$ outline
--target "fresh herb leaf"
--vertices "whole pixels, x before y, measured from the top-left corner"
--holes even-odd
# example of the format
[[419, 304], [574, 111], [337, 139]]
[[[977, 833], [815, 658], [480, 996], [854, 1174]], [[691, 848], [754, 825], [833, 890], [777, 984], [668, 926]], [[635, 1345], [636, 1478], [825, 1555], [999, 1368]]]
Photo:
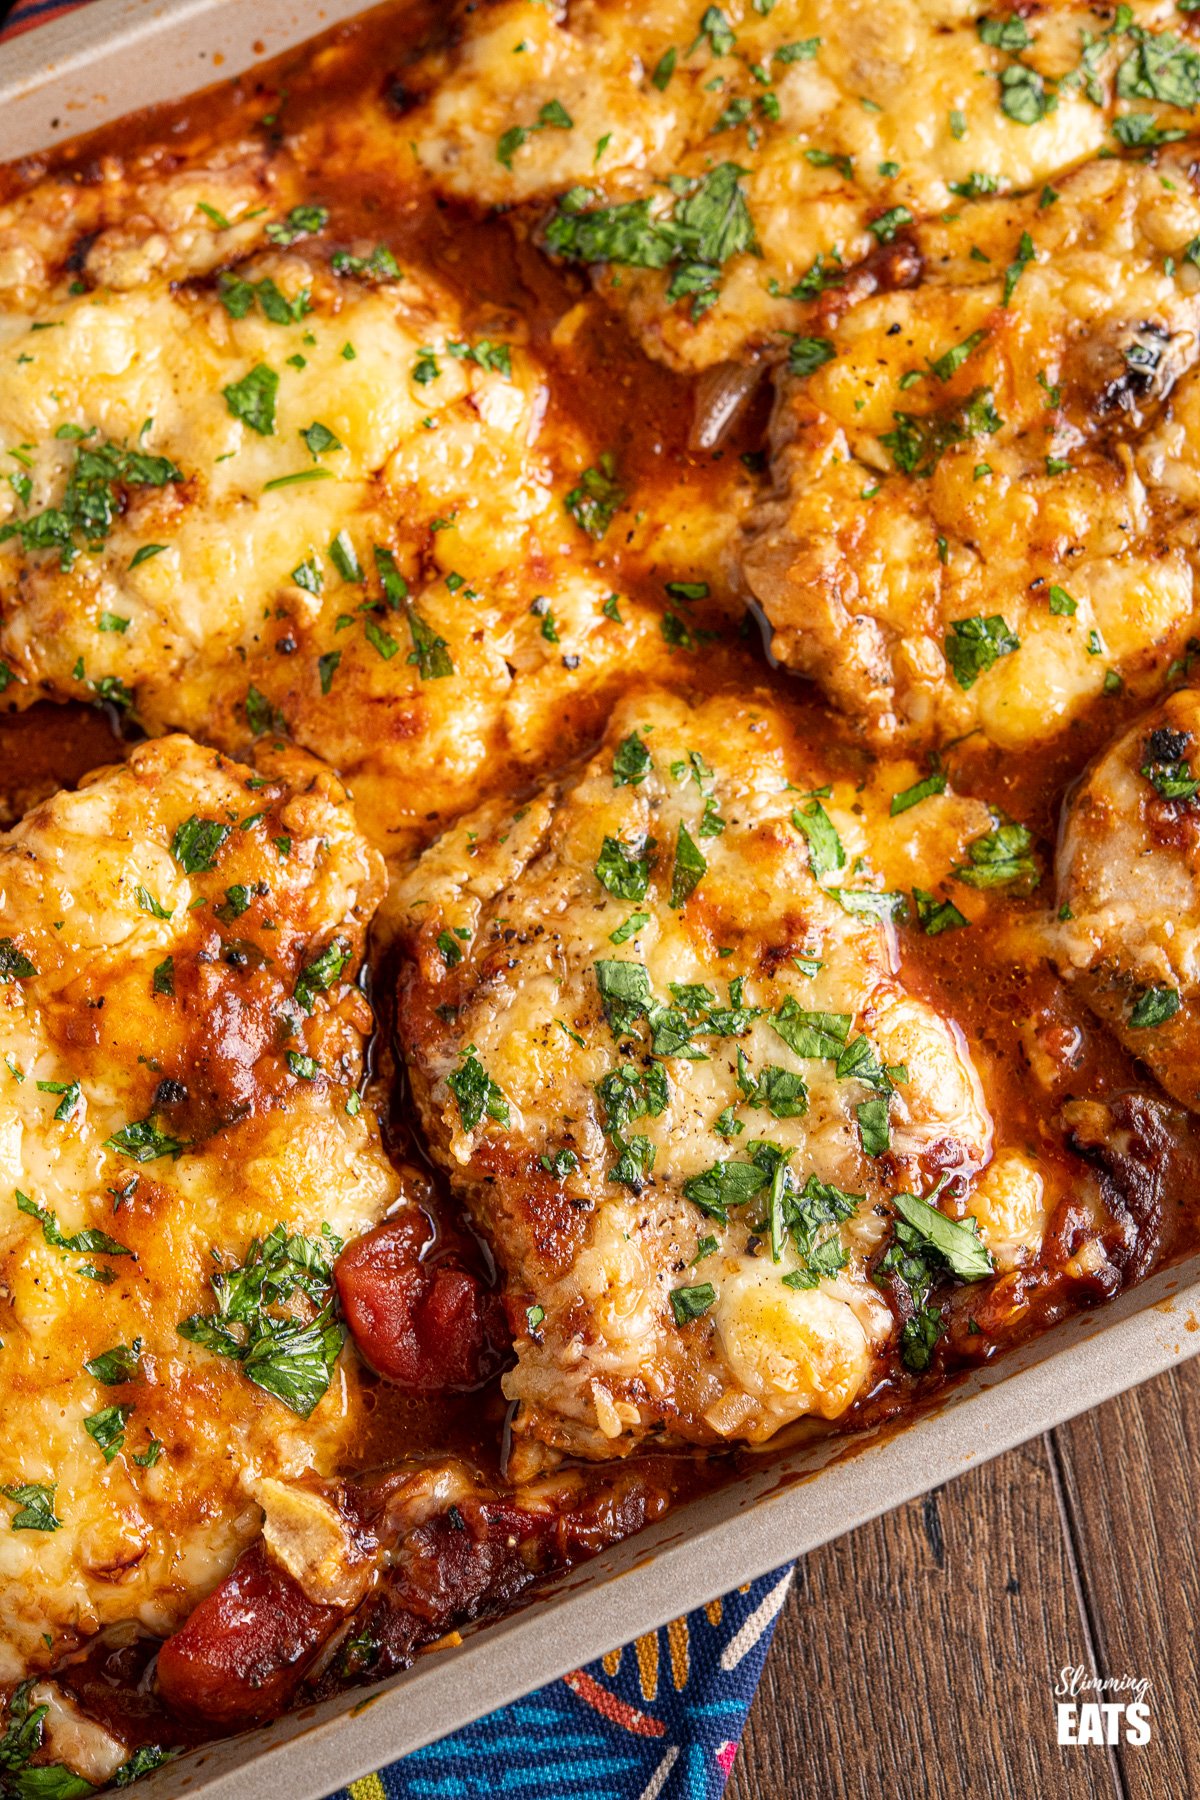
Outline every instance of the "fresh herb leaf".
[[1016, 885], [1021, 892], [1028, 893], [1038, 886], [1041, 876], [1039, 864], [1032, 852], [1034, 838], [1027, 827], [1013, 821], [1001, 820], [987, 833], [971, 841], [967, 847], [968, 863], [955, 868], [953, 872], [958, 880], [979, 889]]
[[106, 1386], [121, 1385], [140, 1377], [139, 1348], [121, 1344], [85, 1362], [83, 1368], [96, 1380]]
[[999, 659], [1020, 649], [1020, 641], [1000, 614], [985, 617], [976, 616], [953, 621], [943, 643], [944, 654], [957, 683], [963, 691], [969, 691], [981, 674], [991, 669]]
[[230, 835], [230, 827], [216, 820], [199, 818], [194, 813], [175, 830], [171, 846], [171, 854], [187, 874], [199, 874], [211, 871], [215, 866], [219, 852]]
[[226, 385], [222, 390], [230, 413], [259, 435], [273, 435], [275, 430], [275, 411], [279, 382], [278, 372], [261, 363], [254, 366], [240, 381]]
[[62, 1522], [54, 1512], [56, 1484], [22, 1483], [0, 1487], [0, 1493], [17, 1506], [18, 1510], [10, 1519], [11, 1531], [28, 1530], [51, 1532], [61, 1528]]
[[708, 867], [707, 861], [693, 840], [684, 823], [680, 821], [678, 826], [669, 902], [672, 909], [680, 909], [697, 887]]
[[143, 1120], [129, 1122], [105, 1141], [105, 1146], [141, 1164], [167, 1156], [177, 1158], [189, 1147], [187, 1143], [162, 1132], [158, 1127], [155, 1115], [151, 1114]]
[[1129, 1027], [1135, 1029], [1148, 1029], [1160, 1027], [1181, 1010], [1181, 999], [1177, 990], [1169, 987], [1152, 986], [1143, 991], [1132, 1008], [1128, 1021]]
[[892, 1205], [896, 1213], [927, 1246], [933, 1249], [950, 1270], [964, 1282], [981, 1280], [995, 1272], [992, 1256], [980, 1239], [974, 1219], [962, 1222], [949, 1219], [935, 1207], [911, 1193], [893, 1196]]
[[603, 539], [617, 511], [627, 497], [615, 478], [616, 470], [615, 458], [610, 451], [600, 455], [598, 465], [584, 469], [577, 485], [565, 497], [564, 506], [579, 526], [596, 541]]
[[810, 867], [814, 877], [819, 880], [825, 875], [842, 869], [846, 862], [845, 851], [835, 827], [819, 801], [814, 799], [803, 810], [793, 809], [792, 822], [805, 838], [808, 846]]
[[846, 1043], [853, 1021], [852, 1015], [824, 1012], [813, 1012], [802, 1009], [790, 994], [771, 1020], [771, 1030], [798, 1055], [835, 1061]]
[[125, 1438], [125, 1426], [134, 1408], [127, 1404], [115, 1404], [83, 1419], [84, 1429], [102, 1451], [106, 1463], [111, 1463], [124, 1446]]
[[927, 936], [938, 935], [947, 930], [967, 927], [969, 922], [953, 902], [946, 899], [940, 900], [930, 893], [920, 888], [913, 888], [913, 897], [918, 923]]
[[672, 1289], [669, 1296], [672, 1311], [676, 1325], [682, 1326], [702, 1316], [715, 1304], [717, 1295], [714, 1287], [710, 1282]]
[[622, 740], [613, 757], [613, 788], [625, 785], [638, 786], [653, 767], [651, 756], [646, 745], [636, 730]]
[[605, 836], [594, 873], [603, 887], [617, 898], [632, 901], [640, 901], [646, 897], [653, 858], [648, 850], [639, 855], [636, 848], [626, 846], [616, 838]]
[[447, 1076], [447, 1083], [457, 1102], [463, 1131], [472, 1133], [486, 1116], [506, 1126], [510, 1119], [509, 1105], [501, 1090], [486, 1072], [481, 1063], [473, 1053], [467, 1052], [459, 1069]]

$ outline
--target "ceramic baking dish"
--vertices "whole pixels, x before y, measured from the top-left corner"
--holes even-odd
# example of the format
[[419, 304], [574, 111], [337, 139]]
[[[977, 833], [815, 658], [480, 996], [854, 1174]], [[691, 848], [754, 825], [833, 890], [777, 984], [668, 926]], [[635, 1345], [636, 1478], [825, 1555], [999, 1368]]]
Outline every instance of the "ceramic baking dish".
[[[274, 1724], [182, 1758], [138, 1786], [145, 1799], [257, 1800], [263, 1793], [312, 1800], [728, 1590], [1200, 1351], [1200, 1262], [1198, 1255], [1094, 1313], [1080, 1315], [959, 1386], [935, 1410], [897, 1429], [774, 1446], [747, 1474], [568, 1575], [507, 1619], [466, 1632], [461, 1646], [425, 1656], [405, 1675], [287, 1716]], [[235, 0], [98, 0], [70, 16], [0, 47], [0, 162], [52, 145], [142, 106], [183, 96], [304, 40], [363, 10], [359, 1]]]

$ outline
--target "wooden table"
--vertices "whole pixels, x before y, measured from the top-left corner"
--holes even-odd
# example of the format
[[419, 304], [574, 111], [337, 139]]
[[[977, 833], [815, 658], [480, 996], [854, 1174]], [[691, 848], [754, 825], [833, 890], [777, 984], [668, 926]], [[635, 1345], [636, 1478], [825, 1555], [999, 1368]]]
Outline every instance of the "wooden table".
[[[1200, 1729], [1195, 1622], [1200, 1614], [1200, 1366], [1198, 1359], [1055, 1430], [812, 1554], [800, 1562], [727, 1792], [729, 1800], [880, 1800], [884, 1796], [956, 1800], [1181, 1800], [1200, 1795]], [[1056, 1741], [1054, 1685], [1063, 1666], [1081, 1666], [1091, 1674], [1149, 1678], [1152, 1740], [1146, 1747], [1060, 1747]]]

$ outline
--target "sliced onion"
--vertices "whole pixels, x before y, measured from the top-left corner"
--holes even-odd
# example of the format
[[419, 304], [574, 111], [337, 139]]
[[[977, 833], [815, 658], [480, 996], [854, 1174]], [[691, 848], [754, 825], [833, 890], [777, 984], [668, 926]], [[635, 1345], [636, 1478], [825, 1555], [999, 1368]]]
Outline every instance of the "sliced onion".
[[709, 451], [719, 448], [737, 423], [753, 396], [763, 375], [763, 365], [726, 362], [705, 371], [697, 383], [693, 418], [687, 447], [694, 451]]

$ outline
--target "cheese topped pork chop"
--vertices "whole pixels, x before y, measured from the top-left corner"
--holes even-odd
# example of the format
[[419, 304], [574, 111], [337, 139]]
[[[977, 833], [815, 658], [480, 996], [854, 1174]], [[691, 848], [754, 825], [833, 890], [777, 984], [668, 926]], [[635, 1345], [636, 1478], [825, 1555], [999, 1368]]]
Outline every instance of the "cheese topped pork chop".
[[1080, 988], [1096, 1012], [1130, 1050], [1148, 1064], [1168, 1092], [1191, 1109], [1200, 1108], [1200, 694], [1191, 689], [1176, 692], [1119, 737], [1093, 765], [1068, 799], [1057, 860], [1058, 895], [1063, 911], [1056, 942], [1060, 970]]
[[172, 1631], [260, 1530], [260, 1503], [280, 1509], [298, 1478], [336, 1473], [364, 1419], [333, 1303], [332, 1265], [342, 1243], [375, 1224], [399, 1192], [370, 1109], [359, 1100], [370, 1011], [355, 981], [369, 923], [383, 891], [382, 863], [355, 826], [339, 782], [296, 751], [261, 758], [258, 773], [178, 736], [134, 748], [127, 761], [40, 805], [0, 842], [0, 1380], [6, 1425], [0, 1453], [0, 1675], [7, 1684], [54, 1661], [109, 1624], [130, 1620], [152, 1635]]
[[1062, 0], [1014, 11], [985, 11], [965, 0], [728, 1], [720, 7], [673, 0], [646, 10], [619, 0], [495, 0], [463, 7], [456, 46], [431, 62], [432, 96], [403, 126], [426, 169], [449, 194], [475, 203], [557, 202], [539, 226], [548, 252], [589, 268], [650, 354], [684, 368], [701, 368], [760, 349], [796, 325], [807, 304], [917, 219], [940, 213], [970, 192], [1036, 188], [1096, 151], [1155, 143], [1157, 131], [1185, 128], [1200, 102], [1200, 59], [1193, 21], [1166, 0], [1140, 0], [1121, 8]]
[[898, 1212], [925, 1243], [940, 1233], [952, 1269], [974, 1279], [1010, 1266], [1036, 1253], [1044, 1220], [1041, 1176], [1009, 1151], [993, 1160], [993, 1126], [965, 1044], [954, 1023], [908, 991], [897, 969], [896, 925], [906, 896], [880, 886], [880, 873], [912, 882], [928, 930], [933, 882], [989, 822], [982, 804], [943, 792], [907, 817], [902, 847], [887, 786], [836, 773], [764, 694], [701, 703], [651, 690], [621, 703], [601, 748], [587, 765], [515, 811], [496, 805], [467, 816], [422, 857], [400, 894], [413, 962], [401, 986], [400, 1035], [429, 1143], [493, 1243], [506, 1276], [519, 1361], [504, 1382], [520, 1433], [590, 1456], [622, 1455], [645, 1441], [758, 1442], [800, 1415], [839, 1416], [864, 1389], [900, 1325], [917, 1368], [922, 1330], [936, 1344], [941, 1317], [895, 1315], [883, 1298], [879, 1260]]
[[869, 298], [817, 334], [794, 341], [789, 371], [780, 371], [772, 434], [772, 489], [751, 519], [742, 567], [770, 623], [774, 656], [813, 679], [874, 743], [938, 744], [974, 732], [1007, 749], [1047, 740], [1123, 686], [1152, 692], [1194, 628], [1199, 469], [1184, 422], [1197, 407], [1200, 285], [1190, 254], [1200, 238], [1191, 146], [1178, 146], [1148, 165], [1097, 160], [1039, 196], [977, 200], [915, 235], [926, 276], [917, 290]]
[[[0, 690], [10, 708], [44, 698], [110, 701], [154, 734], [181, 728], [238, 755], [260, 736], [288, 735], [335, 766], [353, 786], [361, 822], [377, 845], [403, 852], [431, 826], [560, 755], [565, 732], [597, 730], [629, 660], [664, 668], [671, 654], [659, 609], [617, 592], [594, 551], [601, 537], [640, 533], [651, 561], [684, 544], [712, 570], [711, 539], [732, 536], [732, 519], [697, 526], [698, 506], [681, 504], [682, 524], [638, 520], [617, 468], [568, 421], [547, 422], [548, 376], [517, 320], [500, 311], [472, 330], [457, 299], [430, 277], [401, 270], [385, 245], [338, 240], [321, 205], [300, 203], [285, 212], [224, 195], [229, 217], [202, 197], [210, 190], [190, 171], [127, 197], [135, 221], [141, 203], [163, 229], [104, 259], [97, 238], [80, 281], [64, 283], [65, 224], [0, 305]], [[223, 266], [196, 275], [207, 246]], [[43, 211], [69, 204], [56, 186]]]

